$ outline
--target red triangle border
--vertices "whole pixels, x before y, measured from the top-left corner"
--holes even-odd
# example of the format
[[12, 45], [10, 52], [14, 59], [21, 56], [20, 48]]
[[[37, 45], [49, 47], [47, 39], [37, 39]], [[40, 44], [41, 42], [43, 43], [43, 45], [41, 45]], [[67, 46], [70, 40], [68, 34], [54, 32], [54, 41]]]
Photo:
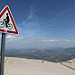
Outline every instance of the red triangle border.
[[0, 14], [0, 19], [4, 13], [7, 11], [8, 11], [9, 14], [12, 22], [14, 26], [15, 30], [16, 31], [12, 31], [1, 29], [0, 28], [0, 32], [7, 33], [11, 33], [18, 34], [18, 30], [17, 29], [12, 15], [8, 5], [7, 4]]

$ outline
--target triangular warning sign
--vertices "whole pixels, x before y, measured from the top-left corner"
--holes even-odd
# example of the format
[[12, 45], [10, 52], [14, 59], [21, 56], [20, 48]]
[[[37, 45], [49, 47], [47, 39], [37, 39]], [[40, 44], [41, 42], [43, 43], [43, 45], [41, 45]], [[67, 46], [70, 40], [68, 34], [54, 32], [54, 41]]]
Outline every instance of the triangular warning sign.
[[0, 32], [9, 33], [11, 33], [18, 34], [18, 30], [17, 29], [13, 18], [9, 8], [7, 4], [0, 14]]

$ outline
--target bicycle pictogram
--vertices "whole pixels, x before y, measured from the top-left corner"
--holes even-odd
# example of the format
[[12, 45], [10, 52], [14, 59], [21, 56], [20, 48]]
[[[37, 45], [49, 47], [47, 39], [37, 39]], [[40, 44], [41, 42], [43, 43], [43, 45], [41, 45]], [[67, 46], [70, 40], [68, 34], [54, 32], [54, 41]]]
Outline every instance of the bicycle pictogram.
[[0, 21], [0, 28], [4, 28], [4, 27], [9, 29], [10, 31], [13, 27], [14, 26], [10, 23], [8, 22], [10, 21], [8, 13], [6, 13], [6, 18], [2, 20], [4, 21]]

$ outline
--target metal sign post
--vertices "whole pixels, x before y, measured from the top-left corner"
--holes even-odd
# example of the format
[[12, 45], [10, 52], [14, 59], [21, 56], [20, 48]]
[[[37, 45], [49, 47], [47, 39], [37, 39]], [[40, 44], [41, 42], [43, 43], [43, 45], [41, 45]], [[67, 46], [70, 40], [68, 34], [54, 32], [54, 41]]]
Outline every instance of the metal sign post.
[[6, 33], [2, 33], [2, 37], [1, 44], [1, 75], [4, 75], [4, 61], [5, 49], [5, 43]]

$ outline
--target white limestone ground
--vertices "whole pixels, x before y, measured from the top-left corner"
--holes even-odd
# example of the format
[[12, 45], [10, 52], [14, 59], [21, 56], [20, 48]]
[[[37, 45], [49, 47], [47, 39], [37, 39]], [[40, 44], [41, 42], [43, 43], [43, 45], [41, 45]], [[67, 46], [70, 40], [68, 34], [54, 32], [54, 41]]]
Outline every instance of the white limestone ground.
[[22, 58], [10, 57], [5, 57], [5, 70], [4, 75], [75, 75], [75, 71], [69, 68], [64, 66], [59, 63], [56, 63], [44, 61], [44, 63], [42, 63], [42, 60], [40, 60], [28, 59], [30, 60]]

